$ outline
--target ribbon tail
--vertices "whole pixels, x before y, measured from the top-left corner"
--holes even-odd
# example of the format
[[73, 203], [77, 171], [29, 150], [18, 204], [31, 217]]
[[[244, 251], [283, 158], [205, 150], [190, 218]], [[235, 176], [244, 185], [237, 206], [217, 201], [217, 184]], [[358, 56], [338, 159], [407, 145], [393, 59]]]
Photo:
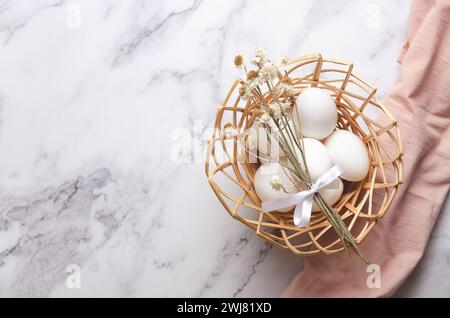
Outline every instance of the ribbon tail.
[[309, 192], [304, 191], [306, 192], [301, 192], [297, 193], [285, 198], [266, 201], [262, 202], [261, 206], [264, 212], [268, 212], [277, 210], [282, 208], [286, 208], [292, 206], [293, 206], [304, 200], [304, 198], [308, 196]]
[[268, 212], [277, 210], [295, 205], [294, 218], [294, 225], [301, 227], [305, 227], [309, 224], [311, 217], [314, 194], [318, 192], [323, 187], [327, 186], [341, 175], [343, 171], [341, 167], [335, 165], [327, 171], [313, 184], [309, 190], [296, 193], [285, 198], [278, 199], [262, 202], [261, 207], [264, 212]]
[[294, 215], [294, 224], [297, 226], [302, 227], [306, 227], [309, 223], [311, 218], [313, 201], [314, 193], [311, 193], [307, 198], [301, 202], [298, 203], [295, 208]]

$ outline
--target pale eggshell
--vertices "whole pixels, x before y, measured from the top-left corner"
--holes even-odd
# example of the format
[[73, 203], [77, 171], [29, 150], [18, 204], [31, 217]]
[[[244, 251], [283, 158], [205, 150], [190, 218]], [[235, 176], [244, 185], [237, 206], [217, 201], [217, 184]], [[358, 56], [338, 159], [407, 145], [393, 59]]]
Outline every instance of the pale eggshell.
[[326, 139], [324, 143], [329, 153], [334, 164], [338, 164], [344, 171], [340, 178], [350, 181], [359, 181], [365, 178], [369, 170], [369, 166], [370, 166], [368, 153], [366, 147], [360, 138], [351, 132], [344, 130], [337, 130]]
[[[327, 149], [320, 141], [310, 138], [303, 138], [303, 144], [306, 163], [310, 175], [313, 182], [317, 180], [321, 176], [329, 169], [332, 167], [332, 161]], [[303, 167], [303, 162], [301, 159], [301, 155], [299, 150], [297, 150], [297, 156], [300, 161], [300, 163]]]
[[[337, 202], [342, 195], [343, 191], [343, 184], [342, 179], [338, 178], [331, 183], [325, 187], [321, 188], [319, 191], [319, 193], [324, 200], [330, 205], [332, 205]], [[320, 207], [314, 202], [313, 205], [312, 210], [315, 211], [321, 211]]]
[[302, 128], [302, 132], [304, 136], [321, 140], [325, 138], [331, 134], [335, 128], [337, 121], [337, 110], [335, 102], [331, 96], [324, 90], [316, 87], [310, 87], [312, 88], [307, 88], [301, 92], [297, 99], [297, 105], [300, 124]]
[[[254, 178], [254, 187], [257, 195], [262, 201], [266, 201], [278, 199], [285, 198], [291, 195], [290, 193], [294, 193], [298, 191], [294, 184], [290, 180], [285, 173], [282, 167], [279, 163], [267, 163], [260, 166], [255, 173]], [[282, 184], [285, 188], [289, 193], [287, 193], [282, 190], [278, 191], [274, 190], [271, 185], [271, 180], [273, 176], [278, 176], [280, 179]], [[278, 210], [281, 212], [287, 212], [293, 209], [294, 206]]]

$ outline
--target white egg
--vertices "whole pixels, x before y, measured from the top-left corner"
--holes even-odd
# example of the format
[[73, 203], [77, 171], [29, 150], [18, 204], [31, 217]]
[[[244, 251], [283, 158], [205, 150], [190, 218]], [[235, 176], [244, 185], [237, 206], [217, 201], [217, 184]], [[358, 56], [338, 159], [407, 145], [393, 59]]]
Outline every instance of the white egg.
[[[320, 141], [310, 138], [303, 138], [304, 153], [307, 167], [312, 180], [315, 181], [321, 176], [329, 169], [332, 167], [332, 161], [327, 149]], [[297, 157], [300, 158], [300, 164], [304, 167], [300, 152], [298, 149], [297, 153]]]
[[[338, 201], [341, 196], [343, 192], [343, 184], [342, 180], [338, 178], [331, 183], [325, 187], [321, 188], [319, 191], [319, 193], [324, 200], [330, 205], [332, 205]], [[313, 205], [312, 210], [315, 211], [321, 211], [320, 207], [314, 202]]]
[[302, 128], [302, 132], [304, 136], [321, 140], [325, 138], [331, 134], [335, 127], [337, 122], [337, 110], [336, 105], [333, 99], [325, 90], [315, 87], [311, 87], [302, 91], [297, 100], [297, 105], [300, 124]]
[[351, 132], [344, 130], [337, 130], [327, 138], [324, 142], [334, 164], [338, 164], [344, 171], [340, 178], [350, 181], [359, 181], [365, 178], [369, 170], [370, 163], [369, 162], [369, 157], [366, 146], [364, 144], [361, 139]]
[[[287, 176], [283, 169], [281, 165], [277, 163], [267, 163], [260, 166], [255, 173], [254, 178], [254, 186], [256, 193], [261, 200], [262, 201], [266, 201], [284, 198], [289, 196], [293, 193], [298, 192], [297, 188], [290, 180]], [[279, 178], [281, 183], [285, 188], [288, 193], [287, 193], [282, 190], [277, 191], [272, 187], [271, 183], [274, 177]], [[291, 210], [294, 206], [278, 210], [281, 212], [287, 212]]]

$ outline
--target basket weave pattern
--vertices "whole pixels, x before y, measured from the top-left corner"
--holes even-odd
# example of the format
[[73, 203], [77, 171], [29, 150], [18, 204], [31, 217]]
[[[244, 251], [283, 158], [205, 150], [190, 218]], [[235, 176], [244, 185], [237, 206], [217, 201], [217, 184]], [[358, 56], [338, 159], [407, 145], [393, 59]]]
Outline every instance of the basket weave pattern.
[[[308, 87], [319, 87], [327, 90], [336, 101], [338, 112], [337, 128], [349, 130], [361, 138], [367, 147], [371, 163], [368, 175], [364, 180], [354, 183], [345, 182], [344, 193], [334, 207], [351, 232], [357, 243], [361, 242], [385, 214], [403, 180], [402, 146], [397, 122], [376, 96], [376, 89], [353, 73], [353, 64], [342, 61], [324, 58], [319, 54], [301, 57], [291, 60], [288, 74], [299, 91]], [[229, 214], [253, 230], [261, 237], [281, 247], [290, 249], [294, 254], [307, 255], [319, 253], [331, 254], [343, 250], [342, 244], [325, 216], [320, 212], [314, 212], [309, 225], [304, 228], [296, 227], [292, 220], [292, 212], [285, 213], [277, 212], [265, 213], [260, 209], [261, 202], [255, 192], [252, 181], [259, 164], [250, 162], [247, 144], [244, 140], [252, 123], [254, 107], [251, 102], [243, 102], [238, 93], [238, 79], [232, 86], [222, 105], [218, 107], [212, 136], [209, 140], [205, 168], [208, 180], [213, 190]], [[238, 136], [226, 136], [223, 132], [227, 126], [237, 130]]]

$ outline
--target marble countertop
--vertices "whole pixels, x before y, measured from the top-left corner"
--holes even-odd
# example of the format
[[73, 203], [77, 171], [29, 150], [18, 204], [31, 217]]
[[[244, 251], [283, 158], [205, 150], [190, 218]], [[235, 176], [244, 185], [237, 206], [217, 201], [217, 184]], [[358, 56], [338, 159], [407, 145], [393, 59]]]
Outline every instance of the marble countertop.
[[[119, 0], [77, 1], [44, 0], [32, 1], [3, 1], [0, 7], [0, 296], [213, 296], [236, 297], [277, 296], [303, 267], [301, 258], [267, 244], [242, 225], [230, 218], [212, 192], [205, 177], [202, 163], [178, 163], [174, 161], [174, 131], [184, 130], [193, 135], [192, 152], [196, 146], [205, 146], [203, 132], [211, 126], [215, 111], [237, 73], [232, 64], [233, 57], [237, 52], [251, 53], [257, 47], [263, 47], [273, 56], [296, 56], [320, 51], [325, 56], [354, 61], [356, 71], [377, 86], [381, 97], [388, 93], [399, 68], [395, 61], [405, 36], [410, 0], [350, 1], [205, 1]], [[449, 246], [450, 204], [447, 204], [432, 236], [426, 259], [398, 292], [398, 296], [450, 296]]]

